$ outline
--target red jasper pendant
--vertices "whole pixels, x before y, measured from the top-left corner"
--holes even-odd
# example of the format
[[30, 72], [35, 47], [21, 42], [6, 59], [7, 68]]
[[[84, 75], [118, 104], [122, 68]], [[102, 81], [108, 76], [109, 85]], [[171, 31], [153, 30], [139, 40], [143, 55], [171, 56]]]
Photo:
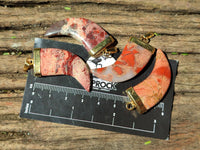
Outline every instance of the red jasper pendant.
[[45, 36], [51, 37], [57, 35], [64, 35], [71, 36], [82, 43], [91, 56], [98, 57], [103, 54], [106, 53], [108, 54], [117, 52], [116, 49], [112, 49], [108, 50], [108, 47], [114, 44], [115, 43], [116, 45], [116, 42], [112, 36], [110, 35], [103, 29], [98, 25], [95, 23], [87, 19], [83, 18], [67, 18], [67, 19], [57, 22], [54, 24], [46, 31]]
[[137, 85], [133, 87], [128, 88], [126, 91], [127, 94], [131, 101], [126, 104], [126, 108], [129, 110], [133, 110], [135, 107], [139, 113], [143, 113], [145, 112], [157, 104], [163, 98], [167, 91], [171, 82], [171, 69], [168, 60], [162, 50], [158, 49], [156, 53], [156, 61], [153, 69], [150, 75], [143, 81]]
[[[90, 91], [90, 75], [88, 67], [82, 59], [76, 55], [68, 51], [54, 48], [43, 48], [39, 49], [35, 49], [33, 53], [33, 59], [28, 58], [26, 62], [24, 68], [26, 72], [30, 67], [32, 63], [34, 71], [35, 76], [45, 76], [64, 75], [68, 75], [73, 77], [88, 91]], [[29, 68], [26, 67], [29, 66]]]
[[130, 79], [137, 75], [146, 65], [149, 61], [151, 57], [155, 50], [152, 46], [147, 43], [143, 42], [143, 41], [136, 38], [132, 37], [126, 45], [123, 50], [121, 54], [118, 58], [114, 64], [107, 67], [102, 68], [94, 69], [91, 70], [93, 74], [94, 75], [99, 78], [105, 80], [112, 82], [122, 82]]

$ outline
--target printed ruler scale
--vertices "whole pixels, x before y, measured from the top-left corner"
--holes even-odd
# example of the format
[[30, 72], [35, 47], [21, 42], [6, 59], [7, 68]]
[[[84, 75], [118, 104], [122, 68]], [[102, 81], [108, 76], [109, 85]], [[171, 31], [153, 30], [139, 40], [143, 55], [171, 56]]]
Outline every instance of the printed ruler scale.
[[[88, 101], [88, 99], [83, 100], [85, 96], [89, 96], [91, 100], [91, 97], [93, 102], [95, 98], [96, 98], [95, 102], [92, 107], [94, 107], [100, 105], [104, 105], [102, 104], [101, 103], [102, 99], [105, 101], [111, 101], [109, 104], [110, 104], [109, 109], [113, 108], [114, 109], [117, 107], [125, 106], [125, 102], [127, 98], [126, 96], [115, 95], [96, 91], [91, 91], [93, 92], [89, 93], [83, 89], [77, 89], [69, 87], [58, 86], [49, 84], [35, 82], [34, 84], [30, 84], [29, 87], [30, 91], [32, 89], [31, 95], [38, 98], [36, 100], [32, 99], [27, 103], [26, 104], [24, 112], [26, 114], [45, 117], [75, 121], [81, 122], [90, 123], [118, 128], [138, 131], [150, 133], [155, 133], [156, 121], [156, 119], [152, 119], [153, 123], [152, 129], [148, 130], [143, 129], [135, 128], [135, 121], [131, 122], [131, 120], [129, 124], [133, 126], [128, 126], [116, 125], [115, 123], [115, 119], [116, 115], [120, 112], [115, 112], [111, 113], [110, 120], [110, 124], [109, 121], [105, 123], [104, 124], [102, 120], [96, 121], [94, 121], [94, 117], [97, 117], [94, 115], [95, 111], [91, 112], [90, 118], [89, 116], [88, 121], [85, 117], [85, 120], [74, 117], [73, 114], [76, 108], [76, 107], [80, 107], [80, 103], [84, 103], [84, 101]], [[60, 116], [58, 112], [53, 113], [54, 109], [49, 105], [48, 107], [46, 104], [46, 110], [42, 112], [40, 108], [40, 110], [35, 110], [33, 107], [34, 103], [38, 105], [40, 105], [39, 101], [43, 99], [46, 97], [51, 98], [52, 96], [52, 92], [56, 92], [57, 94], [61, 94], [62, 92], [63, 97], [58, 97], [61, 99], [66, 102], [69, 98], [68, 97], [69, 94], [72, 94], [70, 100], [73, 96], [75, 97], [79, 96], [80, 98], [79, 100], [78, 98], [79, 104], [77, 105], [72, 105], [72, 103], [70, 109], [66, 110], [70, 112], [68, 116]], [[164, 109], [163, 104], [165, 103], [161, 102], [156, 108], [157, 109]], [[45, 92], [47, 93], [45, 94], [41, 94]], [[117, 101], [121, 103], [117, 104]], [[103, 103], [107, 105], [108, 103]], [[50, 111], [45, 111], [48, 109]], [[89, 107], [88, 104], [87, 107]], [[124, 117], [123, 114], [122, 117]], [[78, 112], [81, 113], [83, 112]], [[104, 114], [99, 114], [102, 115]]]
[[[67, 87], [52, 85], [48, 84], [40, 83], [35, 82], [33, 88], [33, 92], [36, 89], [46, 90], [59, 92], [64, 92], [76, 95], [78, 94], [78, 95], [94, 97], [103, 98], [107, 99], [109, 97], [111, 100], [125, 102], [123, 101], [128, 101], [128, 97], [126, 96], [115, 95], [106, 93], [104, 93], [96, 91], [87, 92], [83, 89], [79, 89], [75, 88]], [[32, 84], [29, 86], [32, 87]]]
[[[83, 96], [97, 97], [99, 99], [103, 98], [108, 99], [109, 96], [109, 99], [114, 101], [113, 104], [113, 108], [116, 108], [116, 101], [120, 101], [120, 102], [124, 103], [124, 100], [128, 98], [126, 96], [122, 96], [104, 93], [94, 91], [89, 94], [89, 93], [82, 89], [78, 89], [67, 87], [57, 86], [48, 84], [40, 83], [35, 82], [33, 88], [32, 96], [33, 95], [35, 94], [35, 89], [39, 89], [43, 91], [44, 90], [48, 90], [49, 92], [49, 97], [51, 97], [51, 91], [59, 92], [63, 92], [67, 94], [80, 95], [82, 95], [82, 97], [80, 101], [82, 104], [84, 101]], [[127, 127], [115, 125], [114, 122], [115, 117], [116, 113], [113, 113], [113, 115], [111, 123], [109, 124], [102, 123], [98, 122], [94, 122], [94, 115], [91, 115], [91, 120], [84, 120], [73, 118], [73, 112], [76, 106], [72, 106], [70, 117], [62, 117], [54, 115], [52, 115], [52, 109], [50, 109], [49, 114], [43, 114], [31, 112], [31, 107], [33, 103], [33, 100], [31, 100], [29, 104], [28, 102], [25, 111], [25, 113], [34, 114], [32, 115], [46, 116], [50, 117], [59, 118], [77, 121], [83, 122], [92, 123], [103, 125], [106, 125], [121, 128], [132, 130], [142, 131], [145, 132], [154, 133], [155, 131], [155, 126], [156, 120], [154, 120], [154, 125], [152, 130], [146, 130], [138, 129], [134, 128], [135, 124], [135, 122], [133, 122], [133, 126], [131, 127]], [[66, 101], [68, 99], [66, 95], [62, 99]], [[99, 100], [96, 104], [97, 105], [101, 105]], [[41, 95], [38, 97], [42, 98]], [[32, 84], [29, 86], [32, 87]]]
[[[164, 99], [156, 106], [147, 113], [140, 115], [133, 111], [127, 111], [125, 107], [125, 103], [129, 99], [124, 95], [122, 94], [124, 90], [132, 85], [142, 81], [148, 75], [149, 69], [139, 77], [123, 83], [115, 84], [111, 86], [111, 83], [104, 82], [98, 79], [93, 78], [93, 88], [91, 92], [86, 92], [72, 76], [60, 76], [44, 77], [40, 78], [32, 76], [31, 72], [29, 71], [24, 95], [20, 115], [21, 117], [33, 119], [53, 122], [74, 125], [92, 128], [112, 131], [130, 134], [133, 134], [163, 139], [169, 139], [170, 122], [174, 90], [174, 82], [176, 74], [177, 65], [177, 61], [169, 60], [172, 67], [172, 83]], [[59, 46], [66, 47], [65, 43], [59, 42], [50, 42], [54, 44], [57, 43]], [[100, 82], [102, 86], [109, 85], [107, 88], [100, 87]], [[98, 83], [99, 87], [95, 85], [95, 82]]]

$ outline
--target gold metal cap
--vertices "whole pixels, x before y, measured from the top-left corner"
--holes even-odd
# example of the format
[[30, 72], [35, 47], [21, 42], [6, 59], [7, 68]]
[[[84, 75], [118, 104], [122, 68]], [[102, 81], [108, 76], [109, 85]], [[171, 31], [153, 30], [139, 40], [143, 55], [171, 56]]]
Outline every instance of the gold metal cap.
[[129, 87], [131, 88], [126, 89], [126, 91], [125, 91], [127, 95], [131, 101], [126, 103], [126, 109], [130, 111], [136, 108], [136, 109], [138, 112], [138, 113], [142, 114], [147, 111], [147, 110], [143, 104], [143, 103], [140, 98], [134, 90], [133, 87]]
[[155, 48], [149, 44], [150, 40], [151, 39], [157, 35], [157, 34], [153, 32], [149, 32], [139, 38], [133, 37], [132, 37], [128, 40], [131, 42], [133, 42], [142, 47], [152, 52], [153, 54], [155, 52], [156, 48]]
[[115, 41], [113, 37], [111, 36], [107, 37], [104, 41], [101, 42], [91, 50], [89, 52], [90, 55], [94, 57], [98, 57], [102, 55], [109, 55], [117, 52], [117, 49], [115, 48], [109, 48], [111, 49], [107, 48], [115, 42]]
[[28, 72], [28, 70], [33, 68], [33, 59], [31, 57], [27, 57], [29, 58], [26, 58], [24, 66], [24, 69], [22, 69], [26, 72]]
[[33, 63], [34, 61], [33, 67], [34, 71], [34, 75], [40, 77], [41, 76], [40, 67], [40, 51], [41, 49], [40, 48], [36, 48], [35, 50], [34, 48], [33, 55]]

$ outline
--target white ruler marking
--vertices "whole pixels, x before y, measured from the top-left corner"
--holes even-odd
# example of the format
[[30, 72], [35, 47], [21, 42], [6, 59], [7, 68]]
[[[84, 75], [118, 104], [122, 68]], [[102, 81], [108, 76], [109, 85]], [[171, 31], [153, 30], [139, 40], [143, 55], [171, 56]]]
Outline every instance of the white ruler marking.
[[119, 101], [124, 102], [125, 99], [128, 99], [128, 97], [126, 96], [117, 95], [113, 94], [98, 92], [99, 91], [94, 91], [88, 92], [83, 89], [72, 88], [70, 87], [66, 87], [55, 85], [48, 84], [36, 82], [34, 84], [34, 88], [45, 89], [50, 90], [51, 88], [51, 90], [59, 92], [60, 91], [64, 91], [68, 93], [77, 94], [85, 95], [90, 96], [94, 96], [99, 98], [103, 98], [107, 99], [109, 97], [113, 98], [111, 100]]
[[92, 123], [94, 119], [94, 115], [92, 115], [91, 120]]
[[155, 124], [154, 122], [153, 130], [146, 130], [133, 128], [127, 127], [116, 125], [108, 124], [97, 122], [84, 120], [78, 119], [72, 118], [74, 119], [66, 117], [54, 116], [55, 115], [50, 116], [45, 114], [41, 114], [37, 113], [29, 112], [29, 114], [40, 116], [47, 117], [57, 118], [62, 119], [76, 121], [90, 123], [101, 125], [109, 126], [125, 129], [139, 131], [150, 133], [155, 133], [156, 122]]
[[117, 114], [113, 113], [112, 124], [113, 125], [114, 125], [115, 117], [115, 115]]
[[50, 109], [49, 115], [50, 117], [52, 113], [52, 109]]
[[[33, 91], [35, 90], [35, 88], [51, 90], [50, 91], [49, 95], [50, 94], [52, 89], [54, 91], [61, 92], [59, 91], [66, 92], [65, 100], [67, 100], [67, 93], [79, 94], [83, 96], [85, 95], [89, 96], [93, 96], [98, 97], [98, 100], [97, 105], [101, 105], [100, 104], [99, 98], [103, 98], [108, 99], [108, 97], [111, 97], [110, 100], [114, 100], [114, 102], [113, 106], [115, 109], [116, 105], [116, 101], [121, 101], [123, 102], [128, 99], [126, 96], [117, 95], [106, 93], [104, 93], [96, 91], [92, 91], [89, 93], [82, 89], [78, 89], [69, 87], [66, 87], [54, 85], [42, 83], [35, 82], [33, 87]], [[50, 109], [50, 111], [49, 115], [42, 114], [31, 112], [30, 113], [31, 108], [31, 105], [30, 104], [28, 113], [33, 115], [37, 115], [46, 117], [50, 117], [64, 119], [75, 121], [90, 123], [102, 125], [111, 126], [115, 127], [120, 128], [126, 129], [139, 131], [151, 133], [155, 133], [156, 127], [156, 120], [154, 120], [154, 123], [152, 131], [150, 130], [136, 129], [135, 126], [135, 122], [133, 122], [133, 124], [132, 128], [128, 127], [121, 126], [117, 125], [114, 125], [115, 117], [115, 115], [117, 114], [113, 113], [112, 124], [107, 124], [98, 122], [94, 122], [94, 115], [92, 115], [91, 120], [91, 121], [76, 119], [73, 118], [74, 106], [72, 106], [72, 108], [70, 118], [66, 117], [54, 116], [52, 114], [52, 109]], [[164, 110], [164, 104], [159, 105], [162, 109], [163, 112]], [[82, 103], [84, 100], [82, 97], [81, 101]], [[32, 91], [32, 95], [36, 94], [33, 92]], [[38, 96], [41, 98], [41, 97], [39, 94]]]
[[71, 114], [71, 118], [70, 116], [71, 120], [73, 116], [74, 106], [72, 106]]

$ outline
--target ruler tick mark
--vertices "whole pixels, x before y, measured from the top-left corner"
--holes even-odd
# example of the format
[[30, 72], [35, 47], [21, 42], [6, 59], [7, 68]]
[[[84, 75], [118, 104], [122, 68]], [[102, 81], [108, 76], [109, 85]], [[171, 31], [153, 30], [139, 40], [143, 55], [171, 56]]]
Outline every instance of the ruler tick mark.
[[165, 103], [161, 102], [157, 105], [158, 106], [153, 109], [160, 108], [161, 108], [162, 112], [161, 111], [161, 116], [164, 116], [164, 104]]
[[74, 106], [72, 106], [71, 117], [70, 116], [71, 120], [73, 116]]
[[154, 119], [154, 124], [153, 129], [153, 133], [155, 133], [156, 124], [157, 120]]
[[113, 107], [116, 108], [116, 104], [113, 104]]
[[29, 110], [28, 112], [30, 113], [31, 109], [31, 105], [30, 103]]
[[66, 92], [65, 99], [66, 101], [68, 98], [68, 94]]
[[100, 105], [100, 98], [98, 97], [97, 105]]
[[91, 123], [92, 121], [93, 123], [94, 115], [92, 115], [91, 119]]
[[134, 121], [132, 127], [134, 130], [135, 124], [135, 122]]
[[52, 109], [50, 109], [49, 115], [50, 117], [52, 113]]
[[30, 84], [29, 88], [32, 88], [33, 86], [33, 84]]
[[113, 125], [114, 125], [115, 115], [117, 114], [113, 113], [112, 124]]
[[26, 103], [25, 109], [24, 113], [28, 113], [29, 107], [30, 104], [28, 103]]

